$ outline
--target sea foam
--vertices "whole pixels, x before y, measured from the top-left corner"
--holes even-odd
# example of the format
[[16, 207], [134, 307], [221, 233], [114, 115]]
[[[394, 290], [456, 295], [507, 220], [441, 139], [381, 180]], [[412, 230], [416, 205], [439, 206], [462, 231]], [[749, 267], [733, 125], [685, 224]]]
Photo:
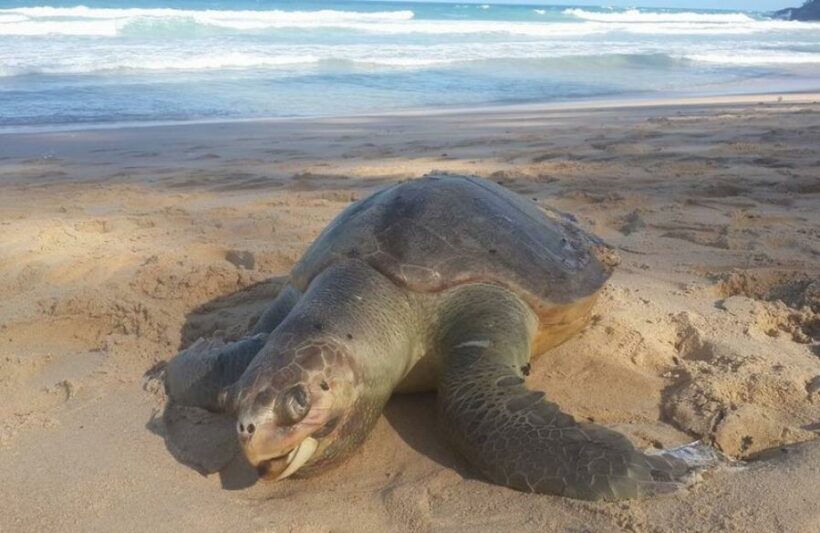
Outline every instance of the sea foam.
[[[61, 35], [115, 37], [121, 35], [172, 36], [201, 29], [225, 32], [261, 32], [288, 29], [352, 31], [380, 35], [457, 35], [490, 34], [529, 38], [551, 38], [613, 33], [627, 33], [647, 35], [690, 35], [749, 34], [785, 30], [798, 31], [813, 30], [812, 25], [776, 20], [757, 20], [745, 14], [722, 14], [647, 12], [632, 10], [620, 12], [596, 12], [579, 9], [566, 9], [563, 13], [576, 22], [559, 21], [449, 20], [418, 19], [412, 10], [369, 12], [330, 10], [305, 11], [201, 10], [124, 8], [126, 9], [77, 7], [68, 8], [48, 7], [15, 8], [0, 10], [0, 35], [35, 36]], [[536, 15], [544, 15], [545, 10], [535, 10]]]
[[607, 22], [646, 23], [671, 22], [722, 23], [744, 23], [756, 21], [755, 19], [743, 13], [706, 13], [684, 12], [647, 12], [636, 9], [621, 11], [604, 12], [592, 11], [576, 8], [571, 8], [563, 11], [564, 14], [588, 21]]
[[361, 12], [328, 10], [308, 11], [194, 10], [186, 10], [166, 8], [144, 9], [140, 8], [108, 9], [78, 6], [69, 8], [45, 7], [19, 8], [0, 10], [0, 35], [68, 35], [113, 36], [119, 35], [130, 25], [140, 23], [145, 28], [161, 24], [170, 31], [180, 26], [194, 24], [202, 26], [244, 31], [294, 27], [301, 28], [357, 27], [363, 25], [374, 25], [412, 20], [414, 13], [409, 10], [378, 12]]

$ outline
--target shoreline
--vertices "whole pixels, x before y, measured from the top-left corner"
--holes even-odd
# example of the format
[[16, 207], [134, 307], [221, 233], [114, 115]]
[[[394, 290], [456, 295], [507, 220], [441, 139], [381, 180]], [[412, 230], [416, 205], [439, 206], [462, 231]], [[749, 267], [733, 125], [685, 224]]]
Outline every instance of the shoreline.
[[810, 91], [769, 91], [711, 96], [688, 95], [684, 96], [643, 96], [582, 99], [541, 103], [490, 104], [471, 106], [454, 106], [426, 107], [403, 110], [356, 114], [277, 117], [257, 117], [226, 119], [201, 119], [174, 121], [118, 122], [108, 123], [0, 126], [0, 136], [36, 134], [67, 133], [106, 130], [122, 130], [152, 128], [178, 128], [220, 125], [249, 124], [269, 124], [324, 122], [330, 122], [342, 120], [436, 117], [451, 115], [474, 114], [492, 115], [516, 113], [544, 113], [552, 111], [588, 111], [630, 109], [649, 109], [653, 108], [730, 105], [740, 105], [758, 103], [783, 103], [802, 104], [820, 101], [820, 88]]

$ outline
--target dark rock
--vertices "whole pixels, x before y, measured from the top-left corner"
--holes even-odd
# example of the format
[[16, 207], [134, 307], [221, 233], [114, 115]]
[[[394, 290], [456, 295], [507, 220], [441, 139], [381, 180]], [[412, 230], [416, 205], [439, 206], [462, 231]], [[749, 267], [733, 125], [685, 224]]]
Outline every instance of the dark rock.
[[820, 0], [809, 0], [800, 7], [783, 9], [774, 13], [774, 17], [787, 20], [810, 21], [820, 21]]
[[254, 254], [248, 251], [230, 250], [225, 253], [225, 259], [237, 267], [249, 270], [253, 270], [255, 266], [255, 258]]

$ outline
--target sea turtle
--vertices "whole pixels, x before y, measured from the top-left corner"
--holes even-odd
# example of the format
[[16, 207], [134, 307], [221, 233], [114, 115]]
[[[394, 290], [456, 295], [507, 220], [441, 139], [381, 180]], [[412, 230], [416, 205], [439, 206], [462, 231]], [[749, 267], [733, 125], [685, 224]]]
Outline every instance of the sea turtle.
[[612, 272], [602, 241], [578, 228], [571, 216], [547, 210], [495, 183], [478, 178], [446, 175], [426, 177], [393, 185], [349, 206], [324, 230], [293, 269], [287, 285], [245, 339], [206, 355], [189, 350], [172, 360], [166, 368], [166, 390], [173, 401], [235, 415], [239, 442], [248, 460], [264, 479], [282, 479], [294, 473], [314, 474], [344, 460], [362, 444], [393, 392], [438, 390], [438, 419], [447, 437], [466, 460], [493, 482], [524, 491], [591, 499], [629, 498], [673, 486], [688, 466], [674, 456], [643, 454], [619, 433], [591, 423], [579, 422], [524, 384], [531, 360], [584, 328], [598, 294]]

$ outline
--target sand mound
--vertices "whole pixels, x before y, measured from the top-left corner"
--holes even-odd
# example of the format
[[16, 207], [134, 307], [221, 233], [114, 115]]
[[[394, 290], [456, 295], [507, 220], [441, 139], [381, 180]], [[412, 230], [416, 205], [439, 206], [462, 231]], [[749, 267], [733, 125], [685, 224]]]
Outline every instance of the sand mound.
[[[676, 426], [693, 435], [713, 443], [723, 452], [736, 457], [747, 457], [767, 448], [814, 438], [813, 427], [819, 413], [816, 394], [809, 392], [817, 371], [815, 362], [799, 355], [785, 352], [773, 359], [765, 350], [750, 341], [754, 336], [753, 328], [760, 326], [761, 313], [767, 311], [763, 305], [747, 298], [732, 297], [721, 303], [730, 316], [720, 327], [701, 316], [690, 312], [679, 313], [671, 320], [677, 329], [676, 347], [680, 356], [678, 368], [672, 371], [676, 381], [665, 391], [662, 410], [665, 417]], [[727, 325], [742, 333], [737, 340], [735, 334], [726, 335]]]
[[719, 296], [726, 297], [742, 296], [755, 300], [758, 304], [752, 306], [750, 313], [756, 317], [756, 327], [768, 335], [775, 337], [785, 333], [796, 342], [807, 344], [820, 342], [820, 278], [813, 277], [804, 272], [762, 269], [760, 270], [737, 270], [718, 276], [719, 281], [716, 287]]
[[736, 269], [728, 273], [717, 276], [719, 282], [717, 288], [718, 294], [723, 297], [739, 295], [759, 300], [772, 301], [780, 301], [790, 307], [795, 308], [809, 307], [816, 312], [820, 312], [820, 278], [810, 276], [807, 272], [769, 269], [746, 270]]

